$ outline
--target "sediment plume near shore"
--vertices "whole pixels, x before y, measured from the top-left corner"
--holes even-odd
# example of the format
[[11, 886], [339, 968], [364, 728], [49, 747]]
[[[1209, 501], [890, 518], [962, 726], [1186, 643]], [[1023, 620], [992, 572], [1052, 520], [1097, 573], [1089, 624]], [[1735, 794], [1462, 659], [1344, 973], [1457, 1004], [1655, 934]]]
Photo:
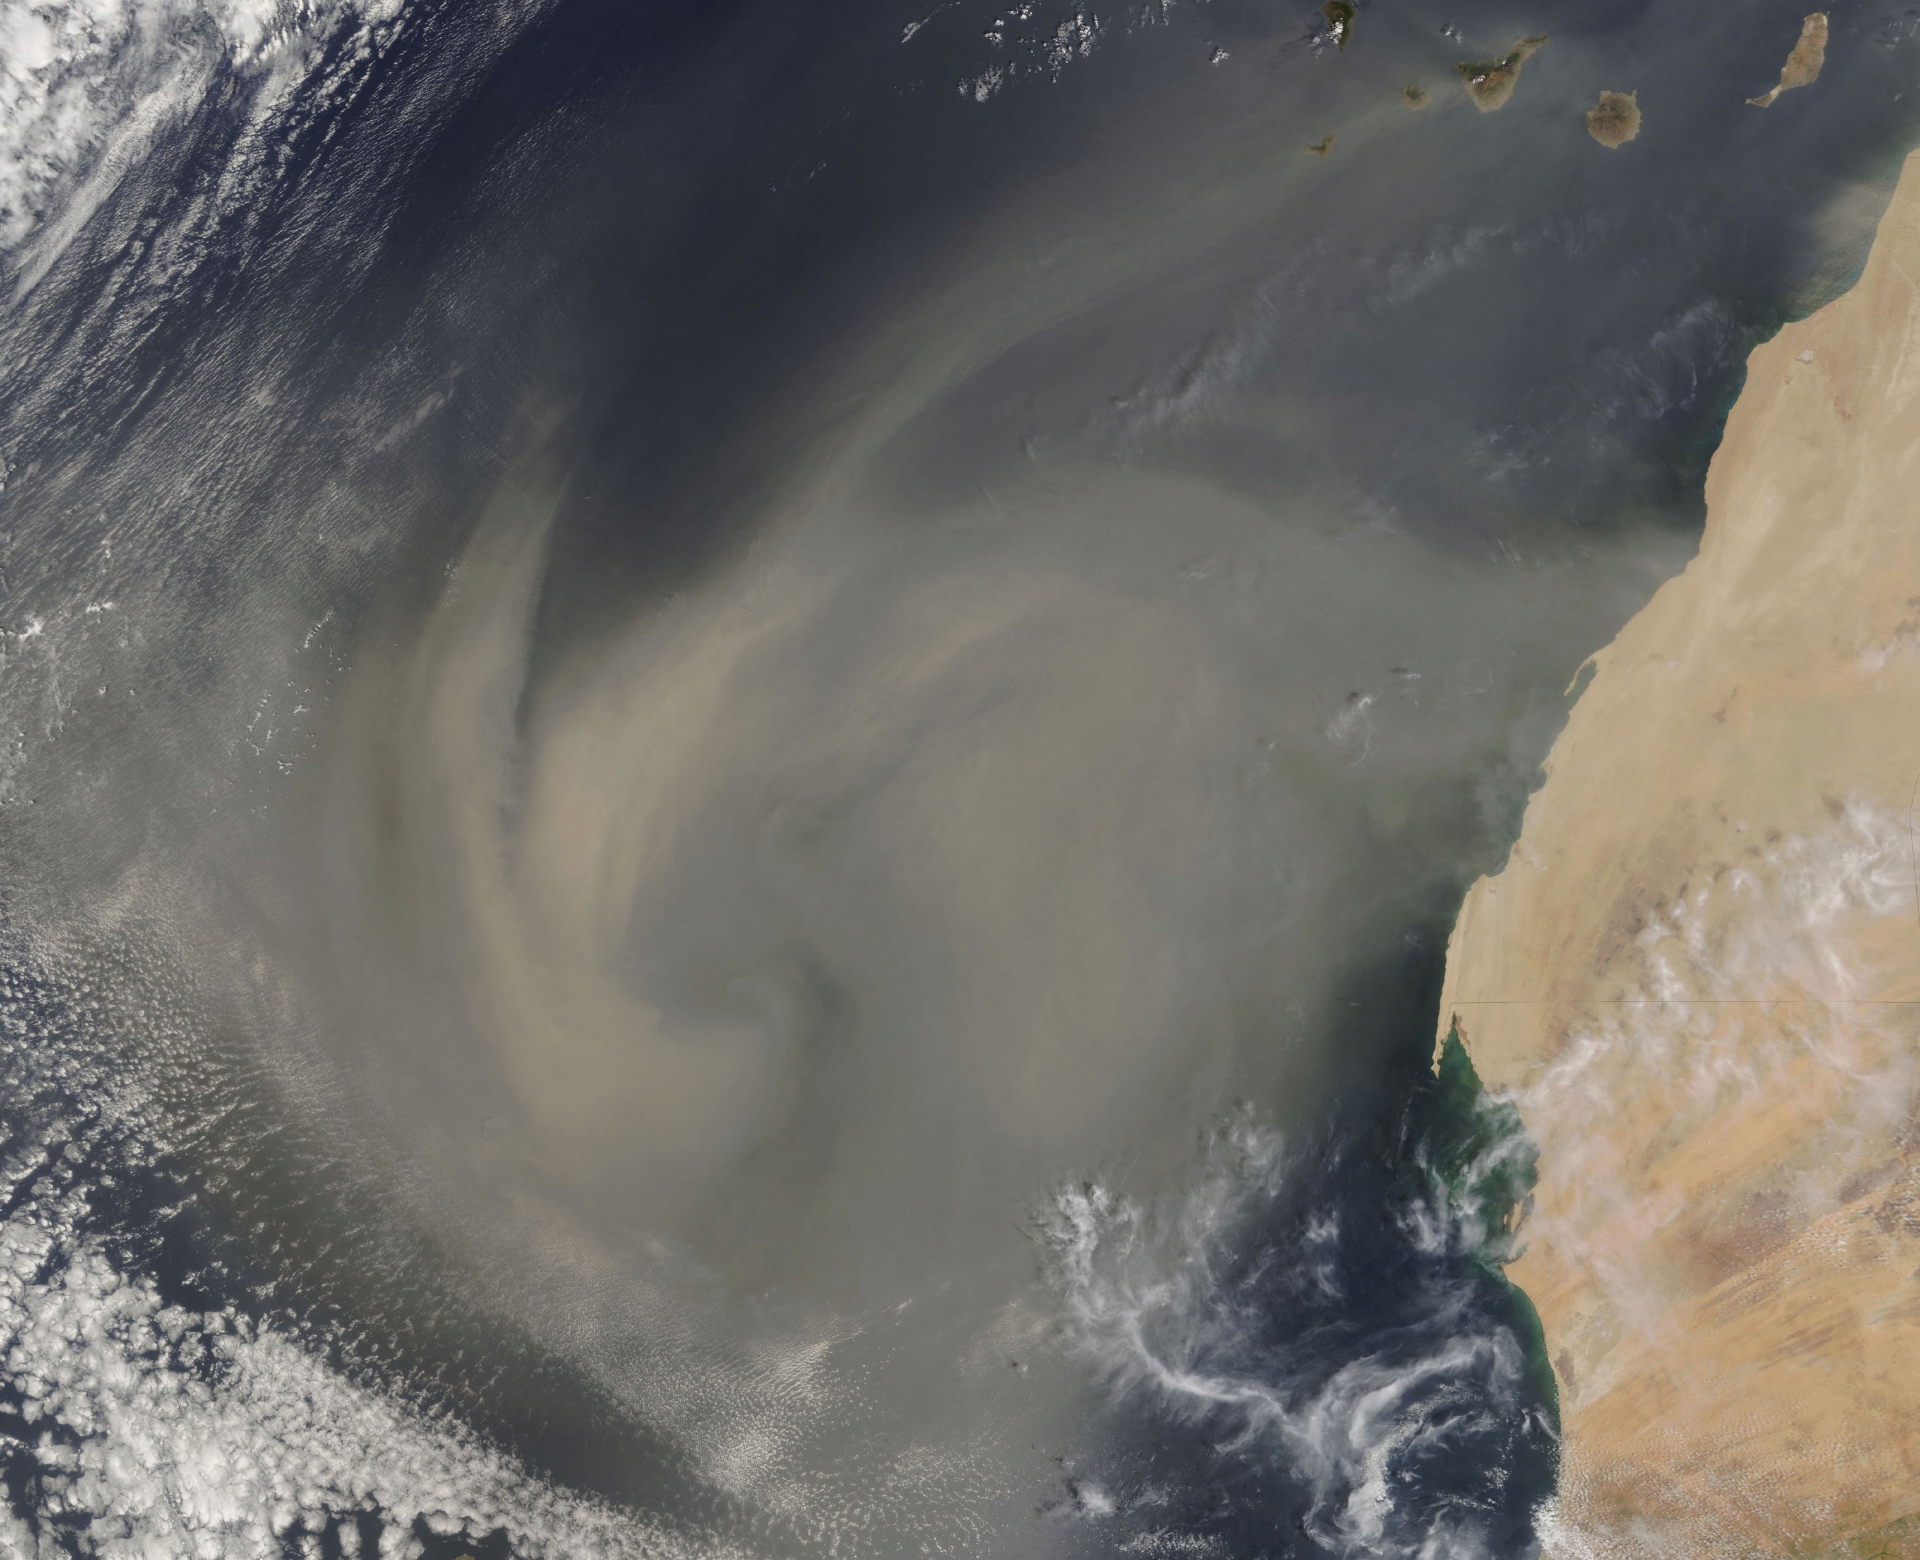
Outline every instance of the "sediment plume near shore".
[[1920, 919], [1914, 809], [1920, 789], [1920, 153], [1910, 159], [1854, 289], [1756, 350], [1707, 482], [1708, 518], [1700, 552], [1596, 658], [1505, 870], [1471, 889], [1450, 942], [1440, 1032], [1456, 1022], [1488, 1087], [1511, 1092], [1540, 1151], [1538, 1192], [1513, 1278], [1536, 1303], [1559, 1384], [1564, 1440], [1561, 1492], [1541, 1532], [1549, 1555], [1920, 1553], [1920, 1341]]

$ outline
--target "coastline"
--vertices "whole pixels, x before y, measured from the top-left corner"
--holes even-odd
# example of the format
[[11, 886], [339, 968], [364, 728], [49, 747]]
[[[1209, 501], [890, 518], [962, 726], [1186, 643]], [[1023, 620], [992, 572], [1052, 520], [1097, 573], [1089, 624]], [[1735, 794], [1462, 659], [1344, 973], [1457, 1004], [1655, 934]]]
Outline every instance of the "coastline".
[[1597, 655], [1504, 871], [1472, 886], [1450, 939], [1438, 1039], [1456, 1023], [1487, 1087], [1511, 1095], [1540, 1153], [1535, 1205], [1510, 1275], [1538, 1308], [1558, 1382], [1564, 1438], [1561, 1493], [1541, 1532], [1549, 1554], [1652, 1555], [1678, 1544], [1749, 1555], [1920, 1551], [1906, 1521], [1920, 1506], [1920, 1164], [1920, 856], [1912, 818], [1920, 787], [1920, 153], [1908, 158], [1860, 278], [1849, 291], [1756, 349], [1707, 479], [1707, 523], [1698, 555]]

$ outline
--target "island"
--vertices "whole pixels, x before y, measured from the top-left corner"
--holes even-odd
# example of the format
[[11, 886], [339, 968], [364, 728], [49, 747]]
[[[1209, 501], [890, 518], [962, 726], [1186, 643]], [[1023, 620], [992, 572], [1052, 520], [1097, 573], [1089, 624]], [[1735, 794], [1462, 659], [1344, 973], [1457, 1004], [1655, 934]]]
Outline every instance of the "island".
[[1909, 159], [1857, 284], [1756, 350], [1710, 469], [1700, 552], [1593, 660], [1504, 869], [1471, 887], [1448, 945], [1439, 1038], [1457, 1033], [1488, 1089], [1514, 1107], [1538, 1154], [1538, 1180], [1510, 1276], [1534, 1303], [1557, 1384], [1563, 1441], [1560, 1492], [1541, 1530], [1547, 1555], [1913, 1556], [1920, 1550], [1920, 759], [1920, 153]]
[[1790, 53], [1775, 86], [1762, 95], [1747, 100], [1752, 106], [1769, 107], [1783, 92], [1811, 84], [1817, 79], [1823, 67], [1828, 33], [1828, 16], [1823, 11], [1805, 16], [1800, 36]]
[[1327, 0], [1321, 11], [1327, 31], [1338, 49], [1344, 50], [1350, 40], [1354, 21], [1357, 13], [1352, 0]]
[[1456, 69], [1476, 107], [1483, 112], [1491, 112], [1503, 106], [1511, 97], [1523, 64], [1549, 42], [1547, 35], [1519, 39], [1502, 58], [1494, 61], [1460, 62]]
[[1610, 149], [1616, 149], [1635, 138], [1641, 129], [1641, 112], [1637, 103], [1637, 94], [1603, 90], [1599, 95], [1596, 106], [1586, 111], [1585, 120], [1588, 132], [1595, 141]]

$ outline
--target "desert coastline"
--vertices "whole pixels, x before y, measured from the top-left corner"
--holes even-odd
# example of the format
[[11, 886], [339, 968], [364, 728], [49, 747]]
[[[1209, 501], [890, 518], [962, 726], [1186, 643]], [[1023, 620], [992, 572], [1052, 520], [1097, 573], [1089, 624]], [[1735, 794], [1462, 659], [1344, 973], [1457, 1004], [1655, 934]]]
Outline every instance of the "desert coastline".
[[1504, 871], [1473, 885], [1450, 940], [1440, 1034], [1456, 1023], [1485, 1083], [1512, 1096], [1540, 1152], [1539, 1183], [1513, 1279], [1537, 1305], [1558, 1382], [1564, 1439], [1561, 1496], [1542, 1533], [1549, 1553], [1628, 1556], [1688, 1548], [1735, 1554], [1920, 1553], [1920, 1308], [1920, 1138], [1912, 1112], [1920, 1060], [1920, 912], [1913, 825], [1920, 756], [1920, 153], [1908, 159], [1860, 279], [1849, 292], [1758, 348], [1707, 479], [1707, 524], [1698, 556], [1596, 657]]

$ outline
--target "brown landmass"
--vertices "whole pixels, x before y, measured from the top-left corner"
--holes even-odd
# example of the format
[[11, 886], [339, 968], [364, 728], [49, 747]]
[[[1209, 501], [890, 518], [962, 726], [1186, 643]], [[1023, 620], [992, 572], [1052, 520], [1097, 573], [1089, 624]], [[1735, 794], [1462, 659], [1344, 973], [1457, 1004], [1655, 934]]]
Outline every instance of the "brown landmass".
[[1329, 34], [1339, 49], [1344, 50], [1350, 40], [1357, 9], [1351, 0], [1326, 0], [1321, 12]]
[[1425, 88], [1415, 83], [1405, 87], [1402, 94], [1403, 100], [1409, 108], [1417, 111], [1426, 108], [1430, 101], [1430, 95]]
[[1545, 34], [1521, 39], [1498, 61], [1462, 62], [1455, 66], [1476, 106], [1483, 112], [1491, 112], [1503, 106], [1511, 97], [1523, 64], [1549, 41]]
[[1637, 136], [1641, 127], [1641, 113], [1637, 104], [1637, 93], [1602, 91], [1595, 107], [1586, 111], [1585, 120], [1590, 136], [1603, 146], [1616, 149]]
[[1852, 291], [1756, 350], [1707, 482], [1708, 520], [1699, 554], [1597, 657], [1504, 871], [1473, 886], [1451, 939], [1441, 1021], [1457, 1020], [1484, 1081], [1513, 1095], [1540, 1153], [1540, 1183], [1513, 1278], [1536, 1303], [1559, 1384], [1564, 1440], [1560, 1496], [1542, 1531], [1547, 1554], [1573, 1557], [1920, 1555], [1920, 1380], [1920, 922], [1914, 806], [1920, 791], [1920, 153], [1909, 159], [1862, 276]]
[[1323, 158], [1330, 152], [1335, 140], [1334, 135], [1328, 134], [1320, 142], [1306, 144], [1304, 149]]
[[1815, 12], [1805, 17], [1801, 34], [1783, 67], [1778, 83], [1764, 94], [1747, 101], [1754, 106], [1769, 107], [1782, 92], [1811, 84], [1818, 78], [1823, 66], [1828, 33], [1828, 18], [1825, 12]]

